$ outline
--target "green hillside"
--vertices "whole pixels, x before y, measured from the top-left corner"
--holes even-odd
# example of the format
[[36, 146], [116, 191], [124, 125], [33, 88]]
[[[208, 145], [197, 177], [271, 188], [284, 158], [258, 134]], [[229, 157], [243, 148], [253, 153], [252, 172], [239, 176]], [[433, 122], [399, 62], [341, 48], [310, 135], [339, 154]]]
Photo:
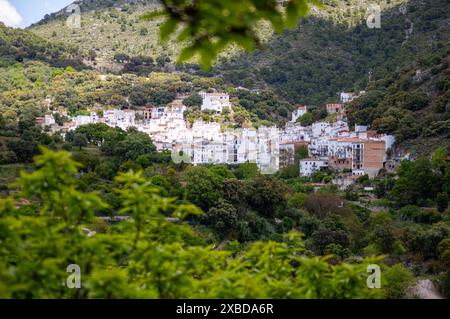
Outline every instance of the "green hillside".
[[68, 15], [64, 10], [47, 16], [41, 21], [35, 25], [31, 26], [30, 30], [43, 37], [56, 42], [70, 43], [77, 46], [86, 53], [90, 53], [96, 57], [95, 66], [99, 69], [115, 70], [121, 67], [114, 62], [115, 54], [125, 54], [131, 57], [136, 56], [149, 56], [155, 59], [163, 55], [173, 57], [178, 53], [178, 47], [173, 41], [162, 45], [159, 40], [158, 32], [163, 19], [158, 17], [151, 21], [143, 21], [139, 18], [146, 12], [155, 10], [158, 6], [153, 0], [135, 1], [126, 0], [122, 1], [101, 1], [76, 1], [80, 6], [82, 15], [81, 22], [81, 28], [69, 28], [66, 24]]
[[373, 82], [368, 86], [366, 95], [353, 102], [349, 109], [350, 120], [354, 123], [367, 124], [380, 132], [394, 134], [398, 143], [414, 153], [428, 154], [438, 146], [450, 147], [450, 60], [448, 48], [444, 50], [438, 50], [427, 60], [417, 61], [413, 64], [400, 70], [385, 78]]
[[[180, 50], [180, 44], [176, 43], [173, 39], [163, 43], [159, 41], [159, 28], [164, 20], [163, 18], [155, 18], [150, 21], [144, 21], [139, 18], [145, 13], [156, 10], [161, 6], [154, 0], [103, 0], [93, 1], [84, 0], [74, 2], [80, 5], [82, 15], [81, 28], [72, 29], [67, 27], [66, 22], [68, 14], [64, 10], [48, 15], [40, 22], [30, 28], [35, 33], [45, 38], [78, 46], [87, 54], [96, 55], [96, 67], [100, 69], [119, 70], [120, 66], [114, 58], [117, 54], [125, 54], [130, 57], [141, 56], [148, 56], [154, 59], [161, 57], [175, 60]], [[310, 18], [306, 18], [304, 23], [308, 26], [306, 30], [301, 29], [292, 32], [304, 46], [316, 53], [317, 47], [313, 44], [317, 39], [321, 39], [323, 35], [322, 29], [316, 28], [315, 23], [317, 19], [334, 33], [340, 34], [348, 28], [351, 28], [367, 16], [367, 3], [378, 3], [384, 11], [405, 0], [378, 0], [374, 1], [358, 0], [341, 1], [329, 0], [319, 9], [313, 7]], [[272, 41], [273, 31], [268, 23], [262, 22], [257, 27], [257, 32], [263, 43], [271, 40], [266, 51], [286, 50], [286, 46], [278, 45], [278, 39], [285, 39], [291, 41], [283, 35], [277, 35]], [[230, 58], [243, 51], [235, 47], [229, 47], [221, 56], [225, 58]], [[345, 60], [351, 59], [344, 51], [340, 56]], [[291, 51], [297, 51], [294, 45]], [[311, 36], [312, 40], [306, 40]]]
[[291, 102], [311, 104], [323, 103], [331, 98], [336, 97], [336, 93], [342, 90], [364, 90], [369, 80], [369, 72], [372, 80], [384, 78], [393, 72], [421, 60], [427, 60], [437, 50], [446, 50], [449, 42], [449, 30], [448, 21], [450, 6], [447, 1], [434, 0], [430, 1], [408, 1], [402, 14], [399, 6], [394, 6], [382, 12], [380, 29], [369, 29], [364, 21], [360, 21], [357, 25], [349, 26], [351, 20], [312, 16], [310, 18], [301, 20], [296, 30], [290, 31], [275, 37], [266, 45], [266, 49], [257, 51], [252, 54], [244, 54], [223, 62], [216, 69], [216, 73], [235, 84], [247, 87], [271, 87]]
[[[27, 31], [0, 26], [0, 298], [47, 299], [196, 299], [286, 299], [445, 298], [450, 296], [450, 168], [448, 164], [450, 109], [449, 5], [445, 0], [412, 0], [404, 7], [397, 7], [402, 0], [379, 1], [383, 10], [380, 29], [368, 29], [364, 21], [369, 0], [328, 1], [321, 11], [315, 10], [294, 29], [275, 36], [265, 23], [254, 26], [267, 42], [266, 49], [243, 55], [237, 48], [228, 48], [211, 72], [203, 72], [194, 64], [176, 66], [172, 63], [181, 45], [171, 42], [161, 46], [157, 37], [160, 20], [141, 22], [138, 16], [156, 6], [148, 0], [82, 0], [83, 24], [81, 29], [67, 30], [64, 10], [50, 15]], [[298, 160], [309, 157], [306, 148], [294, 149], [294, 163], [273, 174], [259, 173], [262, 148], [257, 150], [259, 163], [207, 164], [195, 165], [174, 160], [170, 150], [157, 151], [154, 135], [139, 131], [161, 123], [123, 129], [102, 123], [79, 125], [71, 131], [70, 117], [96, 112], [102, 118], [107, 109], [143, 110], [149, 106], [159, 109], [178, 98], [188, 107], [184, 115], [189, 126], [196, 120], [220, 123], [220, 129], [283, 125], [300, 102], [315, 106], [299, 122], [311, 124], [328, 116], [323, 103], [337, 98], [336, 93], [343, 90], [366, 90], [365, 94], [347, 106], [350, 124], [366, 124], [380, 132], [394, 134], [401, 147], [424, 155], [401, 161], [397, 169], [381, 168], [375, 177], [353, 175], [350, 169], [320, 169], [307, 176], [300, 176]], [[229, 92], [231, 105], [220, 113], [202, 109], [200, 91]], [[351, 154], [363, 154], [363, 171], [386, 154], [383, 147], [377, 151], [364, 141], [364, 148]], [[233, 155], [235, 150], [254, 151], [251, 133], [247, 142], [225, 138], [224, 155]], [[274, 139], [257, 135], [257, 143], [277, 157]], [[81, 271], [82, 284], [72, 289], [69, 278], [72, 265]], [[372, 290], [369, 279], [378, 274], [375, 266], [381, 270], [381, 285]], [[208, 145], [220, 150], [214, 138], [202, 138], [201, 147]], [[41, 124], [51, 112], [58, 126]], [[340, 189], [336, 182], [345, 176], [352, 184]], [[224, 0], [245, 8], [243, 0]], [[190, 135], [197, 149], [197, 133]], [[144, 114], [136, 112], [136, 120], [143, 120]]]
[[[258, 25], [258, 32], [265, 43], [265, 49], [246, 54], [235, 48], [228, 48], [217, 65], [214, 73], [220, 75], [233, 84], [251, 88], [271, 87], [290, 102], [297, 103], [319, 104], [333, 98], [339, 90], [362, 90], [367, 85], [370, 71], [372, 79], [378, 79], [401, 67], [420, 56], [426, 56], [437, 46], [445, 45], [448, 13], [448, 3], [442, 0], [414, 1], [405, 2], [405, 11], [401, 11], [399, 5], [403, 0], [388, 1], [384, 0], [373, 1], [357, 0], [341, 1], [327, 0], [321, 9], [313, 8], [309, 17], [302, 19], [296, 29], [273, 35], [269, 24]], [[181, 46], [173, 40], [161, 43], [159, 39], [159, 30], [164, 18], [156, 18], [150, 21], [143, 21], [139, 18], [146, 12], [156, 10], [159, 5], [153, 0], [133, 1], [100, 0], [96, 1], [77, 1], [82, 13], [81, 28], [72, 30], [66, 26], [66, 14], [64, 10], [50, 15], [29, 29], [35, 33], [51, 41], [68, 43], [77, 46], [87, 55], [95, 58], [95, 63], [89, 64], [103, 71], [109, 70], [118, 71], [122, 68], [121, 63], [129, 61], [132, 57], [143, 56], [164, 62], [174, 61]], [[369, 29], [366, 25], [368, 4], [379, 4], [383, 11], [380, 29]]]
[[[266, 40], [265, 48], [248, 54], [231, 47], [222, 56], [211, 73], [199, 75], [217, 75], [231, 85], [274, 91], [279, 98], [291, 104], [302, 103], [319, 106], [328, 101], [337, 100], [336, 92], [367, 90], [367, 95], [350, 108], [349, 116], [352, 122], [367, 124], [380, 131], [396, 134], [399, 142], [406, 145], [410, 142], [414, 150], [422, 152], [425, 148], [413, 146], [423, 144], [421, 137], [431, 140], [430, 148], [442, 143], [442, 137], [448, 137], [448, 86], [445, 81], [448, 76], [448, 68], [445, 61], [448, 56], [450, 4], [446, 0], [408, 1], [375, 1], [382, 7], [381, 28], [369, 29], [366, 24], [368, 1], [354, 0], [345, 2], [327, 1], [321, 9], [313, 8], [311, 15], [301, 20], [295, 30], [289, 30], [281, 34], [274, 34], [268, 25], [263, 24], [258, 28], [262, 38]], [[162, 20], [142, 21], [138, 18], [144, 13], [159, 6], [152, 1], [125, 1], [79, 1], [82, 9], [82, 28], [73, 30], [66, 28], [64, 11], [51, 15], [33, 27], [31, 31], [55, 42], [63, 41], [79, 46], [86, 55], [94, 56], [97, 69], [139, 74], [145, 76], [154, 71], [171, 71], [175, 69], [172, 63], [179, 51], [180, 45], [172, 41], [160, 44], [158, 33]], [[279, 115], [288, 117], [290, 107], [271, 106], [257, 109], [254, 102], [248, 109], [263, 119], [279, 121]], [[418, 69], [423, 75], [420, 83], [410, 80]], [[423, 105], [417, 106], [405, 106], [417, 97]], [[185, 71], [198, 73], [198, 68], [178, 68]]]
[[85, 67], [82, 62], [82, 56], [76, 47], [48, 41], [30, 32], [19, 29], [9, 28], [0, 22], [0, 62], [3, 64], [7, 64], [29, 60], [46, 62], [54, 66], [61, 66], [59, 67], [70, 65], [74, 66]]

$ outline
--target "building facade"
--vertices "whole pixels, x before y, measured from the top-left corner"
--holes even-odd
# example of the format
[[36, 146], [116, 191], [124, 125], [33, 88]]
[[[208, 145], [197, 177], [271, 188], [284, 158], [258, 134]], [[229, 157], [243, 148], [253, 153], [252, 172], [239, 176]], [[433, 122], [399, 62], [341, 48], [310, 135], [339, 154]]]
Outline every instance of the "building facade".
[[213, 111], [216, 113], [222, 113], [224, 107], [231, 107], [231, 104], [229, 99], [229, 95], [225, 93], [212, 93], [200, 92], [199, 94], [202, 98], [202, 102], [201, 109], [202, 111], [207, 110]]

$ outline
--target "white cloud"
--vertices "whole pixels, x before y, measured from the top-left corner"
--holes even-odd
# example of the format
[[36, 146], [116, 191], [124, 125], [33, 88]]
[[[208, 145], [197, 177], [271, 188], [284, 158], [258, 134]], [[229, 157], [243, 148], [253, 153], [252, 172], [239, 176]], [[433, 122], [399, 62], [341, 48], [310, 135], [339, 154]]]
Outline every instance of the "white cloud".
[[0, 21], [4, 23], [8, 26], [14, 27], [19, 26], [23, 19], [14, 6], [9, 3], [8, 0], [0, 0]]

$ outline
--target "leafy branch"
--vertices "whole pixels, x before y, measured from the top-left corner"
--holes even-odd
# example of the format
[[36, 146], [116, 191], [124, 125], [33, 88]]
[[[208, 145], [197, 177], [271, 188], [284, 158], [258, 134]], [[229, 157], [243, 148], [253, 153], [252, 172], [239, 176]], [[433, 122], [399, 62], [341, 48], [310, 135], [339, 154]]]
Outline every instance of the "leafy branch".
[[287, 28], [294, 28], [299, 18], [307, 15], [311, 5], [321, 6], [320, 0], [291, 0], [285, 1], [271, 0], [162, 0], [164, 11], [149, 12], [141, 17], [145, 20], [149, 20], [162, 15], [167, 19], [160, 28], [160, 37], [162, 41], [168, 40], [172, 34], [178, 31], [177, 41], [187, 43], [179, 55], [178, 64], [190, 59], [196, 55], [200, 56], [199, 62], [204, 69], [209, 69], [218, 55], [224, 48], [233, 43], [243, 47], [246, 51], [250, 52], [257, 48], [261, 48], [262, 44], [255, 27], [257, 23], [263, 20], [269, 21], [276, 32], [281, 32]]

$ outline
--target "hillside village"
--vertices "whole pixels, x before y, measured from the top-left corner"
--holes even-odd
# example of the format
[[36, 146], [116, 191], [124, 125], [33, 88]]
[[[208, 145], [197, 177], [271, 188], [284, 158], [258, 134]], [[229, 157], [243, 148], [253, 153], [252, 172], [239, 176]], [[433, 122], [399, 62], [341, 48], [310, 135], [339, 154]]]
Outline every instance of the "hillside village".
[[[445, 298], [450, 296], [450, 108], [449, 3], [442, 0], [373, 0], [323, 1], [323, 8], [316, 8], [316, 0], [260, 1], [165, 1], [155, 9], [153, 0], [76, 0], [81, 15], [79, 28], [70, 28], [77, 12], [67, 8], [47, 13], [43, 20], [23, 29], [0, 24], [0, 298], [126, 299], [286, 299]], [[81, 276], [80, 289], [70, 289], [67, 278], [70, 266], [78, 266]], [[381, 28], [368, 27], [375, 12], [365, 11], [374, 4], [380, 5]], [[40, 4], [30, 2], [27, 6], [16, 6], [21, 14]]]
[[[291, 165], [297, 165], [299, 175], [309, 177], [317, 171], [329, 168], [341, 173], [339, 179], [334, 179], [333, 183], [338, 185], [342, 189], [349, 186], [360, 176], [367, 175], [372, 178], [376, 176], [381, 168], [394, 169], [396, 164], [388, 160], [387, 153], [396, 140], [392, 135], [378, 134], [374, 131], [368, 130], [367, 126], [357, 125], [352, 132], [347, 122], [346, 105], [365, 93], [362, 91], [356, 94], [340, 92], [340, 103], [331, 103], [326, 105], [327, 112], [335, 120], [314, 122], [309, 126], [302, 126], [297, 120], [308, 112], [308, 106], [300, 105], [291, 113], [291, 121], [287, 122], [284, 128], [261, 126], [257, 128], [224, 128], [220, 123], [197, 120], [190, 125], [186, 121], [185, 114], [188, 109], [183, 103], [184, 96], [179, 96], [165, 107], [146, 107], [141, 110], [118, 109], [91, 111], [89, 115], [77, 115], [61, 126], [56, 124], [54, 115], [50, 114], [37, 118], [37, 122], [51, 134], [59, 132], [63, 135], [83, 125], [101, 123], [126, 130], [132, 127], [149, 135], [159, 151], [167, 150], [171, 152], [174, 163], [209, 164], [229, 164], [256, 163], [262, 174], [271, 174]], [[219, 114], [232, 107], [229, 94], [221, 92], [202, 92], [198, 92], [202, 99], [201, 111]], [[301, 148], [307, 149], [308, 157], [296, 161], [295, 154]]]

